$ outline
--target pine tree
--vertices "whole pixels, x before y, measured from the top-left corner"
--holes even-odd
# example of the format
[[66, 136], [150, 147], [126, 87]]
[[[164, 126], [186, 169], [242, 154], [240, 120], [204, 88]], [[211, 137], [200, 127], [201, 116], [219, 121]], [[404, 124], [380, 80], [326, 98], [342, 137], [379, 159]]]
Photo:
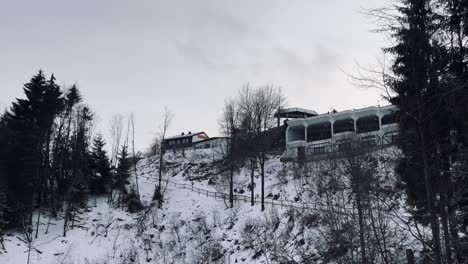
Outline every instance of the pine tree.
[[91, 153], [90, 166], [91, 173], [90, 186], [89, 188], [93, 194], [106, 194], [110, 188], [111, 175], [110, 164], [109, 159], [105, 150], [104, 151], [105, 142], [101, 134], [98, 134], [94, 139]]
[[[0, 246], [2, 250], [6, 250], [5, 249], [3, 242], [4, 231], [8, 225], [9, 219], [7, 215], [8, 207], [9, 209], [7, 198], [7, 193], [6, 176], [4, 172], [5, 164], [5, 148], [0, 148]], [[0, 124], [0, 146], [6, 146], [6, 133], [1, 123]]]
[[128, 193], [126, 187], [129, 183], [130, 172], [129, 171], [131, 167], [132, 163], [127, 151], [127, 146], [123, 145], [118, 158], [118, 165], [115, 176], [114, 181], [114, 188], [117, 192], [118, 197], [117, 202], [117, 206], [120, 207], [125, 199]]
[[135, 213], [141, 211], [143, 208], [143, 206], [135, 189], [133, 188], [131, 188], [129, 193], [125, 199], [126, 200], [127, 210], [131, 213]]
[[[449, 161], [444, 163], [444, 191], [441, 195], [441, 212], [446, 250], [447, 254], [447, 263], [452, 263], [450, 252], [454, 252], [455, 261], [462, 264], [468, 257], [468, 231], [468, 182], [465, 177], [468, 166], [468, 121], [465, 116], [468, 110], [468, 1], [464, 0], [440, 0], [442, 10], [441, 17], [443, 22], [440, 27], [446, 36], [450, 36], [447, 40], [445, 45], [447, 50], [447, 69], [442, 77], [446, 88], [444, 92], [443, 103], [448, 113], [445, 117], [447, 124], [446, 130], [451, 131], [445, 138], [445, 145], [440, 147]], [[463, 237], [459, 235], [460, 230], [464, 230]]]
[[446, 114], [438, 99], [442, 89], [438, 74], [443, 70], [444, 49], [439, 44], [435, 32], [437, 28], [436, 22], [436, 16], [432, 11], [428, 0], [404, 0], [399, 8], [401, 27], [395, 29], [393, 36], [396, 40], [396, 46], [386, 50], [396, 56], [392, 69], [396, 78], [388, 81], [390, 86], [396, 94], [390, 101], [399, 108], [399, 120], [400, 134], [402, 139], [400, 146], [404, 155], [400, 162], [398, 170], [404, 182], [410, 203], [418, 208], [420, 213], [416, 216], [421, 222], [431, 224], [434, 262], [440, 264], [442, 260], [442, 254], [440, 238], [440, 226], [437, 208], [437, 195], [441, 190], [441, 181], [440, 173], [432, 168], [439, 166], [438, 162], [444, 159], [437, 150], [443, 143], [445, 130], [440, 129], [448, 127], [442, 123]]
[[66, 180], [66, 196], [65, 200], [67, 204], [64, 223], [63, 236], [66, 236], [66, 232], [69, 227], [73, 229], [77, 220], [80, 220], [76, 217], [81, 213], [81, 210], [87, 206], [87, 197], [90, 178], [91, 173], [89, 167], [90, 155], [89, 151], [90, 131], [92, 125], [93, 115], [90, 109], [83, 105], [77, 112], [74, 120], [75, 128], [71, 140], [71, 169], [69, 177]]
[[[61, 108], [61, 92], [59, 87], [55, 83], [55, 78], [52, 74], [51, 80], [46, 80], [41, 70], [39, 73], [32, 77], [30, 81], [24, 85], [24, 92], [27, 99], [17, 99], [12, 106], [2, 117], [2, 124], [7, 134], [6, 138], [4, 163], [8, 186], [9, 193], [15, 204], [20, 204], [19, 208], [24, 208], [25, 212], [16, 214], [19, 216], [31, 217], [35, 197], [42, 203], [41, 194], [43, 192], [45, 183], [45, 177], [47, 177], [49, 164], [47, 152], [52, 132], [52, 125]], [[31, 224], [32, 219], [28, 220]]]
[[[0, 180], [0, 246], [2, 250], [5, 250], [3, 235], [4, 237], [4, 231], [7, 227], [9, 222], [7, 216], [9, 209], [7, 198], [7, 194], [6, 191], [5, 186], [1, 179]], [[1, 178], [3, 176], [1, 175], [0, 175]]]
[[77, 87], [74, 84], [65, 94], [63, 102], [64, 107], [60, 113], [55, 137], [52, 152], [53, 161], [51, 166], [52, 173], [50, 183], [52, 191], [51, 195], [52, 205], [52, 213], [55, 217], [58, 209], [62, 207], [67, 186], [67, 179], [70, 178], [71, 166], [71, 149], [72, 145], [70, 136], [72, 132], [73, 126], [72, 122], [73, 118], [73, 114], [78, 104], [83, 100]]

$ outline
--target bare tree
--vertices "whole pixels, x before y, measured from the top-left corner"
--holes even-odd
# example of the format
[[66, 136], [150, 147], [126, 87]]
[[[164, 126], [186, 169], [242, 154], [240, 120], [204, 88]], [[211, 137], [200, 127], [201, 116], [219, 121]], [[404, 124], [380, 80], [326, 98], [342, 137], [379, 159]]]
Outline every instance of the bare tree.
[[225, 105], [220, 118], [218, 121], [220, 128], [222, 134], [229, 138], [229, 140], [222, 150], [224, 156], [221, 169], [227, 171], [228, 175], [229, 191], [229, 197], [230, 207], [234, 208], [234, 171], [239, 168], [243, 161], [242, 144], [242, 139], [239, 127], [240, 127], [240, 117], [239, 108], [236, 100], [232, 98], [228, 98], [225, 102]]
[[[239, 109], [240, 107], [242, 129], [249, 139], [248, 150], [252, 162], [251, 166], [257, 165], [261, 178], [261, 202], [262, 212], [265, 208], [264, 201], [264, 192], [265, 164], [267, 160], [267, 153], [270, 149], [272, 140], [267, 131], [275, 125], [274, 113], [284, 107], [286, 103], [286, 98], [282, 93], [281, 88], [270, 85], [266, 85], [255, 88], [251, 88], [247, 83], [239, 93]], [[252, 191], [254, 183], [252, 181], [251, 185]]]
[[342, 70], [342, 71], [347, 77], [350, 83], [354, 86], [358, 88], [366, 90], [370, 89], [374, 89], [378, 91], [381, 95], [383, 99], [389, 102], [391, 98], [395, 95], [391, 88], [389, 84], [391, 79], [395, 78], [394, 77], [389, 68], [392, 65], [389, 65], [389, 60], [387, 55], [383, 53], [382, 57], [377, 59], [377, 64], [372, 66], [362, 66], [359, 62], [355, 61], [355, 73], [351, 74]]
[[159, 154], [161, 150], [161, 145], [160, 147], [161, 141], [158, 135], [156, 135], [152, 140], [150, 145], [148, 149], [146, 151], [145, 155], [149, 157], [150, 156], [158, 155]]
[[111, 166], [115, 166], [117, 161], [117, 157], [119, 150], [123, 127], [123, 119], [124, 119], [122, 115], [118, 113], [117, 113], [112, 116], [112, 117], [109, 124], [109, 130], [111, 138]]
[[244, 140], [243, 141], [246, 157], [247, 157], [251, 174], [250, 175], [251, 180], [250, 182], [251, 202], [251, 206], [254, 206], [255, 202], [255, 171], [257, 167], [256, 158], [255, 160], [254, 142], [255, 132], [253, 124], [253, 113], [254, 100], [253, 89], [247, 84], [239, 91], [238, 98], [238, 107], [241, 117], [240, 125], [241, 127], [240, 131]]
[[163, 160], [163, 158], [165, 151], [165, 147], [164, 143], [166, 136], [168, 130], [173, 121], [175, 116], [173, 112], [166, 106], [164, 108], [164, 112], [163, 121], [161, 125], [160, 126], [160, 131], [159, 131], [161, 143], [160, 144], [161, 148], [159, 160], [158, 182], [158, 185], [156, 189], [157, 191], [158, 201], [159, 199], [158, 207], [161, 208], [163, 203], [162, 184]]
[[131, 134], [132, 140], [131, 145], [132, 143], [132, 155], [133, 165], [135, 177], [136, 191], [139, 200], [140, 198], [139, 187], [138, 183], [137, 170], [136, 164], [137, 162], [137, 158], [135, 150], [135, 124], [136, 122], [134, 113], [131, 113], [129, 117], [129, 121], [131, 129]]

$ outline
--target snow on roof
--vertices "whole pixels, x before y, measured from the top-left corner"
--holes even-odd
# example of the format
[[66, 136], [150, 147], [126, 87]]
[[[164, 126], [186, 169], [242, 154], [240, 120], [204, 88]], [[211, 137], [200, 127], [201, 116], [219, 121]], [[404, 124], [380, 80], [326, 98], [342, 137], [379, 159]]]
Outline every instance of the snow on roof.
[[181, 135], [173, 136], [165, 139], [165, 141], [168, 140], [177, 139], [190, 137], [201, 134], [206, 134], [206, 133], [202, 131], [202, 132], [189, 133]]
[[[330, 112], [326, 113], [315, 116], [309, 117], [305, 119], [310, 125], [310, 122], [319, 123], [317, 122], [328, 121], [331, 119], [335, 120], [339, 120], [349, 118], [353, 115], [357, 115], [357, 117], [361, 117], [370, 114], [374, 114], [379, 111], [385, 114], [396, 110], [398, 108], [393, 105], [389, 105], [385, 106], [372, 106], [356, 109], [351, 109], [342, 111], [334, 112], [336, 113]], [[292, 120], [288, 121], [288, 125], [303, 124], [303, 120], [299, 120], [295, 119], [297, 120]]]
[[275, 113], [275, 117], [276, 117], [281, 114], [282, 115], [290, 113], [302, 113], [306, 115], [313, 116], [319, 115], [318, 114], [317, 112], [312, 110], [295, 107], [293, 108], [288, 108], [282, 109], [280, 110]]

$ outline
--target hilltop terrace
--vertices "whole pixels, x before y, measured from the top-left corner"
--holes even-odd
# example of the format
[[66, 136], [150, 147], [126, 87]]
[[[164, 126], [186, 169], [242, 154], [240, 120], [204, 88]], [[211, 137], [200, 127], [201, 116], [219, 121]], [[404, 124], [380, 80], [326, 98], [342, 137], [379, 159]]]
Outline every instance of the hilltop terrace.
[[291, 120], [287, 122], [286, 137], [286, 150], [283, 155], [283, 159], [295, 159], [305, 157], [322, 156], [326, 154], [339, 152], [350, 146], [350, 143], [358, 141], [363, 146], [370, 147], [387, 146], [395, 144], [398, 137], [398, 127], [396, 115], [397, 109], [394, 105], [384, 106], [385, 107], [376, 106], [333, 113], [329, 113], [306, 118]]

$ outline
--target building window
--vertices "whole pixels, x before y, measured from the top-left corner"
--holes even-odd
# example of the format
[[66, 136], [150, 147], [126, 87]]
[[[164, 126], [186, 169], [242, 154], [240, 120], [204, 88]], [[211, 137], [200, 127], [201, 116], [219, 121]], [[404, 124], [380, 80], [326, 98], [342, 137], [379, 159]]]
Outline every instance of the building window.
[[322, 140], [329, 139], [332, 137], [331, 132], [331, 126], [330, 122], [325, 122], [323, 123], [315, 124], [308, 126], [307, 131], [307, 141], [310, 142]]
[[303, 125], [298, 125], [300, 126], [290, 127], [288, 130], [288, 142], [298, 141], [305, 140], [305, 129]]
[[334, 133], [335, 134], [346, 132], [354, 132], [354, 120], [350, 118], [345, 119], [334, 121], [333, 127]]
[[398, 122], [397, 118], [397, 114], [396, 112], [392, 112], [394, 113], [387, 114], [382, 117], [381, 121], [382, 125], [385, 125], [394, 124]]
[[356, 122], [357, 132], [359, 134], [364, 133], [377, 131], [380, 129], [379, 124], [379, 120], [378, 116], [374, 115], [375, 116], [368, 116], [359, 118]]

